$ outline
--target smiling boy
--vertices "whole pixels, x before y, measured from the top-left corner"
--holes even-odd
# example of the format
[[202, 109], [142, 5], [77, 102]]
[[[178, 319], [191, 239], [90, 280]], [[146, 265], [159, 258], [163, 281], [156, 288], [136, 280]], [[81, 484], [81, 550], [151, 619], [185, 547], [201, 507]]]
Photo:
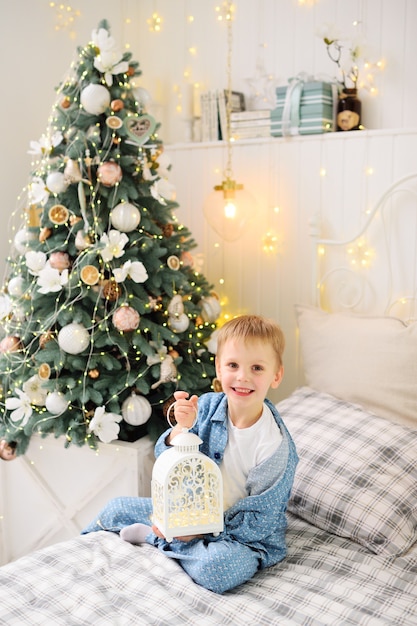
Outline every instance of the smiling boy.
[[285, 535], [287, 525], [286, 510], [298, 459], [295, 446], [276, 408], [266, 397], [269, 389], [279, 387], [283, 374], [282, 356], [285, 342], [281, 328], [274, 322], [257, 315], [243, 315], [228, 322], [219, 330], [216, 360], [216, 373], [222, 387], [222, 392], [205, 394], [199, 398], [184, 391], [175, 392], [174, 412], [177, 425], [160, 436], [155, 448], [156, 457], [171, 446], [172, 439], [185, 427], [190, 429], [202, 439], [200, 450], [219, 465], [223, 477], [224, 505], [224, 531], [217, 536], [210, 534], [167, 541], [149, 521], [152, 510], [151, 498], [118, 498], [110, 502], [84, 533], [106, 529], [120, 533], [121, 538], [134, 544], [146, 542], [157, 547], [167, 555], [178, 560], [183, 568], [195, 582], [217, 593], [222, 593], [249, 580], [257, 571], [281, 561], [287, 554]]

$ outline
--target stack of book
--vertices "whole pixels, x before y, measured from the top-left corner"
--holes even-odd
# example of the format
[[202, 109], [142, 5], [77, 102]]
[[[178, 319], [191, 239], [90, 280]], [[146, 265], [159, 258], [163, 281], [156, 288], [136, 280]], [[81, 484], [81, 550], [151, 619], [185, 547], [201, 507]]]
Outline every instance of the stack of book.
[[200, 98], [201, 133], [201, 141], [205, 142], [210, 141], [218, 141], [220, 133], [219, 126], [219, 119], [218, 96], [217, 91], [208, 91], [201, 93]]
[[[271, 118], [269, 110], [260, 110], [246, 111], [245, 106], [244, 93], [232, 91], [231, 96], [230, 125], [230, 137], [235, 140], [247, 138], [267, 137], [271, 135]], [[219, 90], [217, 91], [207, 91], [200, 94], [199, 111], [201, 119], [201, 141], [228, 140], [227, 103], [228, 94], [227, 90]]]
[[269, 110], [255, 110], [251, 111], [232, 112], [230, 115], [230, 125], [231, 137], [235, 140], [250, 138], [254, 138], [267, 137], [271, 136], [271, 118]]

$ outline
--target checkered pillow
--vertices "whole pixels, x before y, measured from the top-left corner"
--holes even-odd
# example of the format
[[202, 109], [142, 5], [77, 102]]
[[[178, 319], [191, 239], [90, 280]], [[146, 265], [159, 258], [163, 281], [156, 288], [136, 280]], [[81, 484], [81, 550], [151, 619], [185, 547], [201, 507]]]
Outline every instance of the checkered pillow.
[[288, 508], [290, 512], [331, 533], [352, 539], [376, 554], [399, 555], [407, 551], [417, 539], [417, 431], [365, 412], [361, 407], [344, 402], [324, 393], [317, 392], [307, 387], [297, 390], [287, 399], [279, 403], [277, 407], [295, 441], [300, 459]]

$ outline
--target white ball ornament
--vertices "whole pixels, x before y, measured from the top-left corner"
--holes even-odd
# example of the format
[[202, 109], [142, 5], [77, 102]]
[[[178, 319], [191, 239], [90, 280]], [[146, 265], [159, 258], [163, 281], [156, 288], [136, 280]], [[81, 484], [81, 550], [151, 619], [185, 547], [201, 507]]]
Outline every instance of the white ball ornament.
[[60, 348], [66, 353], [74, 355], [81, 353], [86, 349], [90, 342], [90, 335], [86, 328], [81, 323], [72, 323], [63, 327], [58, 334], [58, 343]]
[[46, 179], [46, 186], [52, 193], [57, 194], [61, 193], [66, 190], [67, 186], [66, 179], [64, 173], [60, 172], [51, 172]]
[[124, 421], [133, 426], [139, 426], [145, 424], [150, 418], [152, 411], [151, 403], [143, 396], [132, 394], [130, 397], [126, 398], [122, 405], [122, 414]]
[[117, 205], [113, 208], [110, 214], [110, 219], [113, 226], [118, 230], [122, 232], [130, 232], [136, 229], [140, 222], [141, 216], [137, 207], [128, 202], [124, 202]]
[[29, 250], [31, 249], [31, 242], [33, 242], [37, 239], [37, 235], [33, 232], [29, 231], [29, 230], [24, 228], [24, 229], [19, 230], [16, 234], [14, 238], [14, 245], [18, 253], [23, 255]]
[[110, 92], [105, 86], [98, 84], [90, 84], [81, 91], [80, 101], [82, 106], [86, 112], [95, 115], [99, 115], [105, 111], [110, 105]]
[[61, 414], [68, 408], [69, 402], [66, 398], [64, 394], [56, 391], [57, 392], [52, 392], [47, 395], [45, 403], [46, 409], [51, 413], [55, 415]]
[[22, 276], [18, 276], [11, 278], [9, 282], [8, 283], [7, 288], [9, 296], [15, 297], [19, 297], [23, 295], [24, 289], [24, 280]]

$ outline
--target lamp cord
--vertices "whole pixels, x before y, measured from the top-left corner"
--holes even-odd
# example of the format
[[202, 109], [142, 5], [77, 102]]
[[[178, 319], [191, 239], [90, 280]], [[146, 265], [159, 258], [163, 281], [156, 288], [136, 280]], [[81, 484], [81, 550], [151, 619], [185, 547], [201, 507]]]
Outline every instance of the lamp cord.
[[227, 179], [233, 179], [232, 168], [232, 152], [231, 129], [232, 94], [232, 49], [233, 45], [232, 28], [233, 13], [232, 2], [229, 1], [227, 5], [227, 12], [226, 16], [227, 24], [227, 87], [226, 110], [226, 121], [227, 135], [226, 139], [227, 145], [227, 162], [224, 174]]

